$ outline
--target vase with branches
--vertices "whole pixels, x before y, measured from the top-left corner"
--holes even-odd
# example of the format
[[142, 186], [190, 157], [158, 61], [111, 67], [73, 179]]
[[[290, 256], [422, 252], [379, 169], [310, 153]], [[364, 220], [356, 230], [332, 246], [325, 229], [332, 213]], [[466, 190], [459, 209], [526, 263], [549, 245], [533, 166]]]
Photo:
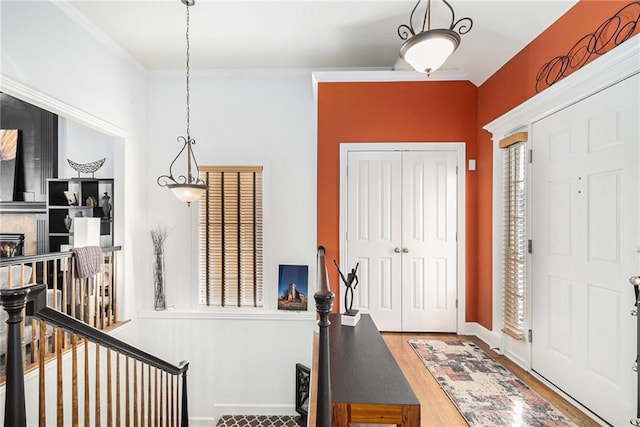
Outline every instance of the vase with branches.
[[153, 262], [154, 299], [154, 306], [155, 310], [166, 310], [165, 283], [165, 266], [164, 249], [168, 233], [166, 226], [159, 225], [154, 228], [150, 232], [153, 244], [154, 255]]

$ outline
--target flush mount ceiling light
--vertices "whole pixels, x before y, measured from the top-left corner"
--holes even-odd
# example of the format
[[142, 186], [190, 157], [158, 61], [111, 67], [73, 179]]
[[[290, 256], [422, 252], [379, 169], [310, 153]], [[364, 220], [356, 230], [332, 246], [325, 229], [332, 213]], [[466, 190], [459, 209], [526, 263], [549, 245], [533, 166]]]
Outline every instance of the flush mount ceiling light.
[[[190, 67], [189, 20], [189, 7], [195, 5], [195, 0], [181, 0], [182, 3], [186, 5], [186, 137], [180, 135], [177, 139], [183, 146], [170, 165], [169, 174], [159, 176], [157, 180], [158, 185], [162, 187], [168, 187], [178, 199], [185, 202], [189, 205], [192, 202], [197, 200], [204, 194], [208, 187], [198, 175], [198, 165], [192, 147], [196, 141], [190, 137]], [[186, 174], [179, 174], [175, 177], [173, 169], [175, 164], [181, 156], [186, 157]]]
[[448, 28], [431, 29], [431, 0], [427, 0], [425, 12], [419, 32], [413, 27], [414, 16], [422, 0], [418, 0], [411, 13], [409, 23], [400, 25], [397, 30], [401, 40], [406, 40], [400, 49], [400, 57], [406, 61], [416, 71], [429, 74], [440, 68], [447, 58], [456, 50], [460, 43], [460, 35], [468, 33], [473, 25], [473, 20], [467, 17], [456, 20], [454, 10], [447, 0], [442, 0], [451, 12], [451, 21]]

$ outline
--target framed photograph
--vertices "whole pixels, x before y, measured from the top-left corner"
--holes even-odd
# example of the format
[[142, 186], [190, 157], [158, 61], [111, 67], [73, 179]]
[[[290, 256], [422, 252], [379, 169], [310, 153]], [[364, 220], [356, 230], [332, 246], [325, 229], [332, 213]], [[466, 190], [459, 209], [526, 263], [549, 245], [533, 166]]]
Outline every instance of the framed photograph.
[[308, 291], [308, 266], [304, 265], [279, 265], [278, 296], [278, 309], [282, 310], [303, 311], [307, 311]]
[[16, 164], [18, 137], [18, 130], [14, 129], [11, 130], [3, 129], [0, 132], [0, 201], [14, 201], [14, 192], [16, 173]]

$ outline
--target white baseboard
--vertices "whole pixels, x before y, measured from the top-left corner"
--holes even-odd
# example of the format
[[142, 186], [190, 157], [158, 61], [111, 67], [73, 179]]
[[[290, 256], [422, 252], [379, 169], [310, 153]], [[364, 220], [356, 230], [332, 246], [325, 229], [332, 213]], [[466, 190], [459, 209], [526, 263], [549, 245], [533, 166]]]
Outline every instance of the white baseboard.
[[211, 427], [216, 425], [217, 423], [217, 419], [215, 418], [203, 418], [205, 417], [196, 418], [190, 417], [189, 420], [189, 426], [192, 427]]
[[474, 335], [480, 339], [488, 345], [492, 349], [500, 349], [502, 341], [502, 334], [487, 329], [483, 326], [477, 323], [473, 322], [466, 322], [463, 328], [464, 332], [459, 335]]
[[[228, 403], [215, 403], [214, 407], [215, 423], [222, 415], [298, 415], [295, 411], [295, 405], [291, 404], [256, 404]], [[207, 424], [210, 426], [215, 424]]]
[[575, 400], [569, 395], [564, 392], [535, 371], [531, 369], [528, 373], [542, 383], [586, 415], [601, 425], [608, 425], [606, 422], [594, 413], [588, 408], [584, 406], [579, 402]]

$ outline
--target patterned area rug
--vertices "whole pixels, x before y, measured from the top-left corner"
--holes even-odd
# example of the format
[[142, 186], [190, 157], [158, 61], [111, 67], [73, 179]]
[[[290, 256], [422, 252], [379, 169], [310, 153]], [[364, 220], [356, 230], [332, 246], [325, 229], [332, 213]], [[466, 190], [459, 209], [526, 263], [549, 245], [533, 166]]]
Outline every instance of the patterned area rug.
[[410, 344], [433, 376], [448, 395], [470, 426], [530, 426], [534, 427], [551, 426], [555, 427], [576, 425], [510, 372], [488, 356], [482, 349], [472, 343], [447, 343], [437, 340], [408, 340]]
[[217, 427], [244, 427], [248, 426], [257, 427], [281, 427], [285, 426], [290, 427], [298, 427], [303, 425], [300, 416], [269, 415], [271, 416], [263, 415], [258, 416], [254, 415], [223, 415], [216, 424]]

